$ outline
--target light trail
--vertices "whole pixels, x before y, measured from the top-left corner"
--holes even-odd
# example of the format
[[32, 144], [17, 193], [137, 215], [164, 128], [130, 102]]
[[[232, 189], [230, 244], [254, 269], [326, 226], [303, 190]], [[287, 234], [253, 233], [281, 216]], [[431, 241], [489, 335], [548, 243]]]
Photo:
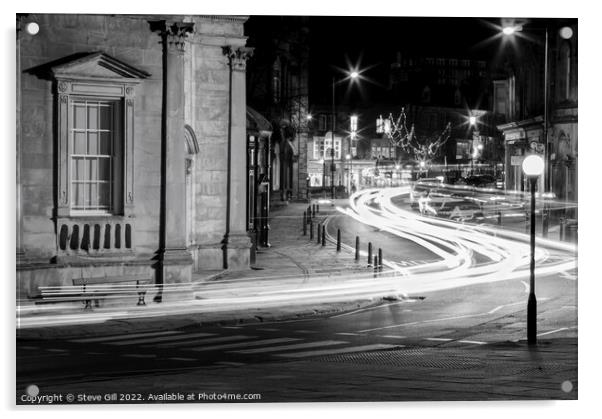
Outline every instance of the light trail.
[[[388, 260], [389, 264], [398, 264], [398, 270], [402, 271], [406, 279], [412, 279], [418, 283], [430, 283], [433, 290], [438, 287], [447, 288], [445, 283], [465, 285], [528, 277], [530, 258], [529, 235], [477, 225], [461, 224], [453, 221], [420, 215], [413, 211], [401, 209], [392, 202], [393, 198], [409, 196], [410, 186], [395, 187], [397, 188], [363, 190], [350, 197], [349, 209], [340, 211], [356, 220], [405, 239], [410, 240], [437, 255], [442, 260], [410, 267], [402, 266], [397, 262]], [[536, 274], [540, 276], [560, 272], [575, 266], [577, 248], [573, 244], [538, 238], [535, 254], [536, 266]], [[561, 253], [563, 257], [556, 257], [554, 261], [550, 261], [550, 250], [555, 250]], [[475, 257], [477, 253], [484, 261], [477, 264]]]

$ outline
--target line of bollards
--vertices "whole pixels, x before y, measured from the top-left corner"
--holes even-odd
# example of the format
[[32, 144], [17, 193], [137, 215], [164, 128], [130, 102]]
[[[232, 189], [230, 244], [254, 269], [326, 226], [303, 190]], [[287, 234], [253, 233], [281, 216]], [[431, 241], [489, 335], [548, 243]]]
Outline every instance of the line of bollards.
[[304, 210], [303, 217], [303, 224], [302, 222], [303, 228], [303, 235], [306, 236], [307, 234], [307, 226], [311, 220], [311, 214], [308, 221], [307, 213]]
[[[303, 221], [302, 225], [303, 231], [303, 235], [307, 236], [307, 227], [309, 224], [309, 239], [314, 240], [314, 228], [315, 214], [319, 212], [319, 205], [315, 204], [311, 204], [303, 214]], [[379, 248], [377, 254], [373, 254], [373, 246], [371, 242], [368, 242], [368, 253], [367, 257], [368, 263], [368, 267], [372, 267], [376, 275], [378, 273], [383, 271], [383, 257], [381, 248]], [[326, 228], [324, 223], [317, 223], [317, 245], [326, 246]], [[355, 236], [355, 253], [354, 258], [356, 262], [360, 261], [360, 236]], [[340, 252], [342, 248], [341, 230], [337, 228], [336, 247], [336, 251]]]

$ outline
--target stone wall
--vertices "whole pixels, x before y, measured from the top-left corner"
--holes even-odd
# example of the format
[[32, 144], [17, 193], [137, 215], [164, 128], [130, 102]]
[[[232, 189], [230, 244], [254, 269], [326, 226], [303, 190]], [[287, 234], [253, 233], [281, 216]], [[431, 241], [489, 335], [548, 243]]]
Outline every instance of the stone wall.
[[53, 80], [37, 70], [41, 67], [75, 54], [100, 51], [148, 72], [152, 75], [140, 84], [136, 93], [134, 130], [135, 200], [135, 219], [136, 231], [133, 237], [135, 249], [138, 254], [152, 255], [158, 248], [161, 126], [162, 51], [158, 36], [151, 32], [147, 20], [138, 17], [87, 15], [40, 15], [28, 15], [27, 21], [36, 21], [40, 27], [39, 34], [32, 36], [23, 31], [20, 35], [21, 63], [21, 93], [22, 109], [20, 125], [22, 132], [21, 181], [21, 195], [23, 239], [22, 245], [28, 258], [49, 259], [56, 254], [55, 227], [53, 223], [56, 167], [55, 145], [56, 141], [55, 116], [56, 99], [53, 90]]

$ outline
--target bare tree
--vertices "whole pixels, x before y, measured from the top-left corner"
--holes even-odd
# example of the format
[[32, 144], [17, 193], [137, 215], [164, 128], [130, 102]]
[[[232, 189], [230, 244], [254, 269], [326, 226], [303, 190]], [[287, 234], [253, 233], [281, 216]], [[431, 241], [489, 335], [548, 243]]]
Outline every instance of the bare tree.
[[396, 120], [391, 113], [387, 119], [379, 118], [377, 131], [385, 134], [393, 146], [401, 148], [405, 152], [413, 156], [416, 160], [426, 162], [435, 158], [438, 154], [441, 148], [449, 138], [451, 134], [451, 123], [448, 123], [445, 129], [436, 137], [424, 137], [420, 138], [416, 135], [414, 123], [409, 130], [407, 127], [407, 118], [404, 107], [401, 112]]

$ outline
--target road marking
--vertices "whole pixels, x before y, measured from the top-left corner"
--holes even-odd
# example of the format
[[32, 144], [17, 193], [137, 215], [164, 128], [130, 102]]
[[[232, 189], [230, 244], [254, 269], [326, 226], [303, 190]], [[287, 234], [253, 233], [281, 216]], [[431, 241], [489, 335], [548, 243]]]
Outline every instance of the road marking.
[[50, 352], [61, 353], [68, 352], [67, 350], [63, 349], [49, 348], [51, 349], [46, 349], [46, 351]]
[[524, 302], [517, 302], [515, 303], [507, 304], [498, 306], [490, 311], [486, 313], [480, 314], [478, 315], [489, 314], [493, 314], [505, 307], [522, 304], [524, 304]]
[[[420, 324], [438, 322], [443, 321], [454, 320], [477, 317], [493, 314], [494, 313], [505, 307], [513, 306], [515, 305], [524, 304], [524, 302], [517, 302], [499, 306], [488, 312], [457, 316], [442, 318], [419, 321], [412, 322], [400, 324], [390, 325], [376, 328], [360, 330], [359, 329], [358, 333], [364, 333], [379, 330], [402, 327], [407, 326], [411, 326]], [[549, 298], [545, 297], [543, 298], [539, 298], [539, 302], [549, 300]]]
[[91, 338], [80, 339], [70, 340], [70, 342], [83, 343], [87, 343], [109, 341], [122, 340], [127, 339], [131, 339], [140, 337], [155, 336], [170, 335], [183, 333], [179, 331], [163, 331], [161, 332], [154, 332], [133, 334], [117, 335], [108, 336]]
[[171, 357], [167, 359], [169, 360], [182, 361], [187, 361], [191, 362], [198, 361], [198, 359], [193, 358], [175, 357]]
[[248, 354], [265, 353], [283, 351], [291, 350], [312, 348], [317, 347], [338, 345], [347, 343], [349, 342], [343, 341], [335, 341], [328, 340], [324, 341], [321, 341], [304, 343], [288, 345], [272, 347], [252, 349], [232, 351], [231, 352], [243, 354]]
[[560, 276], [566, 279], [567, 279], [571, 280], [576, 281], [578, 278], [576, 274], [569, 274], [568, 272], [564, 271], [560, 273]]
[[379, 335], [379, 337], [395, 339], [405, 339], [406, 337], [407, 336], [393, 335]]
[[155, 358], [158, 356], [155, 354], [124, 354], [123, 357], [138, 358]]
[[238, 326], [222, 326], [223, 329], [239, 329], [242, 327]]
[[568, 327], [565, 327], [554, 330], [537, 334], [538, 338], [539, 336], [543, 336], [555, 333], [566, 330], [570, 330], [569, 329]]
[[330, 355], [346, 353], [361, 352], [376, 350], [388, 349], [395, 348], [403, 347], [403, 345], [374, 344], [373, 344], [371, 345], [367, 345], [337, 349], [325, 350], [320, 350], [299, 352], [287, 354], [276, 354], [275, 356], [279, 357], [294, 358], [299, 358], [315, 356]]
[[256, 336], [236, 335], [231, 336], [224, 336], [212, 338], [204, 339], [197, 339], [189, 341], [173, 342], [155, 345], [156, 347], [161, 348], [173, 347], [182, 346], [188, 346], [201, 344], [220, 343], [222, 342], [237, 341], [256, 338]]
[[454, 339], [446, 338], [427, 338], [424, 340], [435, 341], [442, 341], [446, 342], [451, 341]]
[[214, 336], [214, 333], [195, 333], [191, 334], [176, 336], [168, 336], [156, 337], [141, 339], [136, 339], [123, 341], [113, 342], [108, 343], [108, 345], [121, 346], [125, 345], [144, 344], [160, 342], [169, 341], [171, 342], [181, 340], [185, 340], [197, 337], [201, 337]]
[[407, 301], [397, 301], [397, 302], [371, 307], [369, 307], [348, 312], [332, 316], [329, 318], [336, 318], [351, 315], [362, 312], [380, 309], [383, 308], [390, 306], [402, 304], [403, 303]]
[[214, 345], [203, 347], [198, 347], [186, 349], [192, 351], [206, 351], [217, 350], [230, 349], [244, 347], [251, 347], [267, 345], [297, 341], [302, 340], [297, 338], [277, 338], [273, 339], [269, 339], [256, 341], [246, 342], [233, 343], [220, 345]]
[[214, 363], [217, 365], [234, 366], [241, 366], [246, 365], [245, 363], [235, 362], [223, 361], [222, 361]]
[[466, 340], [460, 340], [457, 342], [461, 343], [472, 344], [483, 345], [487, 343], [487, 342], [478, 341]]
[[35, 346], [23, 346], [19, 347], [20, 349], [31, 350], [36, 350], [40, 349], [39, 347]]
[[525, 289], [524, 288], [525, 293], [529, 293], [529, 284], [527, 282], [523, 281], [520, 282], [523, 284], [523, 285]]
[[341, 333], [336, 333], [337, 335], [350, 336], [357, 336], [361, 334], [361, 333], [344, 332], [339, 332]]

